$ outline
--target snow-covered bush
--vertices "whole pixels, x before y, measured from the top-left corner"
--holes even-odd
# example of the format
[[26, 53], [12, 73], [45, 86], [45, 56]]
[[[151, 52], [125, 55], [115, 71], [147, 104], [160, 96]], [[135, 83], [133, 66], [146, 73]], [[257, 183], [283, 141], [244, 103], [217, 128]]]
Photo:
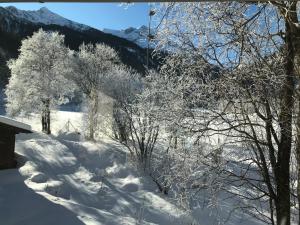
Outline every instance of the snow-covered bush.
[[126, 67], [123, 65], [116, 66], [111, 74], [106, 81], [105, 92], [114, 99], [113, 105], [112, 116], [112, 122], [113, 126], [112, 127], [114, 135], [120, 142], [125, 143], [128, 141], [130, 122], [128, 117], [125, 112], [126, 108], [133, 104], [135, 100], [137, 95], [141, 92], [142, 86], [141, 76], [131, 69]]
[[[207, 207], [219, 207], [219, 194], [226, 195], [232, 198], [248, 199], [248, 203], [241, 200], [240, 207], [247, 207], [247, 211], [262, 220], [266, 219], [263, 214], [268, 205], [264, 203], [260, 206], [257, 200], [262, 191], [269, 191], [262, 188], [263, 182], [254, 184], [250, 182], [253, 176], [261, 176], [259, 167], [254, 166], [251, 170], [243, 164], [248, 161], [250, 166], [258, 161], [254, 156], [258, 154], [259, 150], [254, 141], [263, 143], [266, 135], [262, 129], [264, 125], [263, 121], [255, 115], [255, 106], [259, 108], [262, 113], [269, 113], [264, 110], [266, 100], [270, 102], [273, 116], [277, 115], [276, 111], [277, 99], [273, 97], [280, 89], [282, 74], [282, 65], [280, 55], [270, 59], [268, 67], [258, 62], [255, 65], [257, 69], [249, 73], [250, 67], [245, 66], [233, 71], [223, 70], [218, 70], [205, 62], [183, 54], [174, 54], [168, 58], [158, 73], [149, 73], [145, 87], [141, 96], [146, 96], [147, 103], [152, 102], [152, 106], [147, 108], [153, 119], [160, 127], [160, 134], [157, 138], [157, 144], [152, 154], [151, 163], [148, 168], [151, 176], [161, 191], [175, 198], [179, 203], [187, 209], [196, 207], [200, 200], [206, 203]], [[274, 132], [278, 132], [278, 124], [274, 121]], [[240, 193], [233, 191], [236, 187], [240, 187]], [[256, 132], [251, 137], [252, 127]], [[245, 178], [251, 184], [243, 183]], [[210, 193], [203, 198], [202, 193]], [[256, 190], [249, 194], [248, 189]], [[237, 149], [244, 149], [243, 154]], [[255, 213], [256, 209], [263, 213]]]
[[90, 44], [82, 44], [79, 48], [79, 52], [74, 52], [71, 61], [70, 66], [73, 71], [69, 78], [75, 82], [79, 88], [81, 92], [85, 95], [87, 101], [88, 109], [88, 139], [94, 139], [94, 135], [98, 128], [99, 112], [99, 98], [100, 92], [104, 92], [104, 90], [107, 84], [106, 83], [107, 78], [112, 72], [115, 65], [120, 63], [120, 61], [117, 52], [112, 48], [104, 44], [98, 44], [94, 45]]
[[157, 140], [159, 125], [153, 116], [154, 106], [154, 100], [152, 97], [143, 86], [141, 76], [132, 70], [121, 65], [116, 67], [108, 78], [106, 88], [104, 88], [105, 93], [114, 98], [113, 115], [113, 127], [115, 138], [117, 139], [128, 148], [134, 157], [145, 166], [151, 158], [153, 149]]

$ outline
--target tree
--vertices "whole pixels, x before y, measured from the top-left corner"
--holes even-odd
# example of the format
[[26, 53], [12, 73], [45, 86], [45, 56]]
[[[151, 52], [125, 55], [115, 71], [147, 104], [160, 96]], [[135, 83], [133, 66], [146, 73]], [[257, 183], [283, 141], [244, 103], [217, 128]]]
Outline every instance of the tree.
[[107, 95], [113, 98], [113, 130], [115, 138], [119, 140], [121, 143], [125, 143], [128, 141], [129, 129], [128, 119], [126, 115], [124, 110], [129, 107], [135, 102], [137, 95], [141, 93], [142, 89], [142, 84], [141, 75], [137, 73], [131, 69], [121, 64], [114, 67], [111, 74], [106, 78], [103, 92]]
[[83, 44], [79, 47], [79, 51], [74, 53], [72, 60], [72, 68], [73, 72], [70, 77], [76, 84], [82, 92], [87, 97], [88, 103], [88, 123], [89, 131], [88, 136], [90, 139], [94, 139], [94, 136], [98, 123], [99, 92], [103, 90], [104, 86], [104, 82], [106, 78], [111, 74], [114, 66], [120, 62], [117, 52], [112, 48], [104, 44], [96, 44], [95, 46], [91, 44]]
[[119, 65], [114, 67], [111, 74], [107, 76], [103, 90], [104, 93], [114, 99], [113, 108], [113, 124], [114, 138], [127, 147], [134, 158], [146, 168], [150, 163], [152, 155], [157, 139], [159, 131], [159, 125], [153, 116], [156, 109], [154, 106], [155, 99], [147, 92], [150, 89], [145, 88], [141, 75], [123, 65]]
[[[239, 76], [225, 76], [223, 83], [211, 82], [211, 86], [214, 91], [223, 89], [230, 93], [228, 87], [235, 85], [239, 91], [232, 94], [230, 104], [234, 111], [229, 112], [229, 105], [225, 104], [223, 109], [211, 110], [211, 114], [205, 115], [202, 121], [207, 121], [197, 133], [211, 135], [212, 130], [215, 134], [226, 131], [239, 132], [233, 136], [237, 140], [242, 137], [255, 154], [253, 161], [260, 174], [260, 180], [264, 184], [260, 192], [270, 198], [270, 222], [279, 225], [289, 225], [291, 220], [291, 213], [292, 171], [293, 167], [291, 163], [293, 138], [293, 116], [299, 118], [300, 109], [295, 110], [295, 104], [299, 99], [296, 82], [299, 78], [299, 46], [300, 28], [298, 18], [299, 11], [297, 7], [298, 1], [281, 1], [259, 2], [253, 1], [248, 3], [233, 2], [211, 3], [205, 2], [183, 4], [169, 3], [161, 5], [158, 15], [162, 17], [157, 35], [161, 46], [174, 52], [183, 52], [220, 67], [226, 75], [230, 70], [243, 74], [243, 69], [247, 71], [248, 80], [244, 80]], [[264, 93], [262, 89], [258, 89], [262, 83], [262, 79], [255, 79], [273, 74], [280, 83], [275, 92]], [[279, 61], [268, 62], [268, 58], [279, 52], [281, 56]], [[216, 128], [213, 120], [227, 125], [227, 129]], [[253, 110], [258, 121], [253, 121], [249, 109]], [[300, 148], [296, 147], [298, 162], [297, 168], [300, 168], [299, 154]], [[276, 72], [274, 62], [283, 66]], [[233, 112], [236, 120], [231, 120], [228, 115]], [[298, 197], [300, 192], [300, 182], [298, 178]], [[254, 87], [255, 92], [246, 85]], [[260, 182], [254, 186], [259, 189]], [[299, 137], [299, 122], [298, 124], [298, 141]], [[245, 178], [240, 173], [239, 178]], [[273, 81], [268, 79], [269, 84]], [[224, 95], [229, 100], [228, 96]]]
[[208, 185], [209, 182], [213, 183], [213, 178], [212, 174], [218, 169], [208, 165], [220, 166], [216, 162], [212, 163], [211, 155], [215, 154], [219, 149], [211, 149], [199, 142], [198, 136], [200, 132], [195, 135], [194, 130], [201, 122], [197, 113], [200, 107], [208, 108], [208, 104], [213, 104], [214, 95], [210, 93], [214, 93], [213, 86], [209, 84], [215, 78], [215, 69], [203, 61], [189, 56], [183, 53], [181, 54], [174, 54], [167, 57], [165, 62], [158, 73], [150, 73], [147, 77], [146, 91], [144, 91], [148, 101], [152, 99], [153, 106], [146, 109], [151, 109], [152, 118], [159, 126], [162, 134], [158, 138], [159, 148], [155, 149], [151, 163], [150, 174], [153, 179], [164, 193], [173, 192], [180, 205], [188, 209], [192, 206], [189, 204], [199, 198], [199, 189], [205, 187], [212, 189], [217, 187], [222, 182], [214, 182], [216, 186]]
[[150, 161], [157, 138], [159, 129], [159, 125], [153, 117], [153, 99], [148, 98], [149, 94], [143, 84], [141, 76], [131, 69], [121, 65], [114, 68], [113, 72], [106, 83], [105, 93], [114, 99], [113, 114], [114, 132], [116, 140], [117, 139], [128, 148], [132, 155], [141, 163], [146, 167], [146, 166]]
[[74, 88], [74, 86], [71, 81], [67, 80], [64, 75], [70, 72], [64, 63], [69, 51], [64, 44], [64, 36], [56, 32], [47, 32], [40, 29], [31, 36], [23, 40], [20, 49], [20, 53], [18, 59], [13, 59], [8, 62], [8, 66], [11, 71], [11, 76], [5, 91], [7, 98], [7, 113], [13, 116], [20, 113], [38, 112], [41, 116], [42, 126], [42, 131], [48, 134], [51, 134], [50, 121], [50, 109], [58, 105], [66, 102], [72, 95]]

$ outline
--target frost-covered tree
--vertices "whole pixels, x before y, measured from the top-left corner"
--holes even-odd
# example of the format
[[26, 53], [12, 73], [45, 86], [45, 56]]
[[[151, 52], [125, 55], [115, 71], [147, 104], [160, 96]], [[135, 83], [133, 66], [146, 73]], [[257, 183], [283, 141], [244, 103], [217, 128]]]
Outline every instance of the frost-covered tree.
[[11, 76], [5, 91], [7, 98], [7, 104], [6, 106], [8, 114], [14, 116], [20, 113], [26, 113], [35, 112], [41, 114], [42, 127], [42, 131], [48, 134], [51, 134], [50, 123], [50, 111], [53, 107], [66, 102], [73, 92], [74, 88], [72, 81], [66, 79], [64, 75], [70, 72], [69, 68], [65, 66], [65, 59], [68, 58], [69, 50], [64, 44], [64, 36], [56, 32], [50, 32], [40, 29], [31, 36], [23, 40], [19, 51], [20, 53], [17, 59], [13, 59], [8, 62], [8, 66], [11, 71]]
[[[250, 2], [222, 2], [168, 3], [160, 5], [158, 16], [160, 16], [159, 29], [157, 33], [157, 38], [161, 46], [174, 52], [184, 53], [220, 67], [224, 74], [221, 82], [210, 82], [195, 96], [196, 102], [203, 101], [205, 108], [211, 107], [209, 112], [204, 110], [201, 119], [195, 120], [192, 128], [201, 137], [206, 137], [206, 142], [214, 134], [224, 135], [228, 131], [232, 142], [247, 144], [247, 149], [251, 149], [253, 155], [249, 158], [245, 158], [246, 167], [239, 167], [241, 173], [232, 173], [239, 182], [239, 188], [249, 185], [246, 191], [254, 188], [255, 192], [243, 192], [245, 202], [256, 200], [263, 205], [269, 204], [269, 211], [265, 214], [266, 207], [258, 208], [250, 204], [246, 206], [253, 209], [251, 213], [259, 219], [280, 225], [287, 225], [291, 224], [294, 184], [293, 180], [295, 176], [292, 161], [294, 146], [298, 156], [298, 171], [300, 167], [299, 152], [300, 140], [299, 129], [293, 129], [294, 118], [299, 117], [299, 109], [295, 109], [299, 98], [298, 90], [300, 45], [299, 6], [298, 1], [272, 1], [266, 2], [252, 1]], [[298, 202], [300, 199], [300, 181], [298, 177]], [[295, 135], [298, 139], [298, 145], [293, 145]], [[222, 105], [221, 99], [229, 104]], [[253, 178], [253, 170], [258, 177]], [[241, 197], [240, 193], [235, 193], [235, 196]], [[195, 110], [191, 115], [196, 116]], [[245, 175], [249, 172], [250, 176]]]
[[114, 99], [113, 108], [113, 126], [114, 138], [115, 138], [128, 148], [132, 156], [145, 167], [149, 165], [153, 150], [157, 140], [159, 129], [159, 125], [153, 116], [154, 116], [154, 100], [155, 101], [145, 88], [141, 75], [123, 65], [114, 66], [112, 73], [107, 77], [103, 91], [107, 95]]
[[114, 135], [120, 142], [125, 143], [128, 141], [129, 129], [129, 122], [124, 110], [134, 103], [136, 97], [141, 91], [142, 87], [142, 83], [140, 74], [138, 74], [133, 70], [123, 65], [118, 65], [114, 67], [114, 68], [111, 74], [107, 78], [105, 82], [105, 86], [103, 91], [113, 99], [113, 129]]
[[115, 65], [120, 62], [117, 52], [112, 48], [104, 44], [98, 44], [94, 45], [90, 44], [83, 44], [79, 47], [79, 51], [74, 53], [72, 60], [73, 61], [72, 66], [73, 72], [70, 77], [77, 85], [82, 92], [86, 96], [88, 103], [88, 136], [90, 139], [94, 139], [95, 132], [97, 128], [98, 124], [99, 91], [103, 91], [105, 79], [112, 71]]

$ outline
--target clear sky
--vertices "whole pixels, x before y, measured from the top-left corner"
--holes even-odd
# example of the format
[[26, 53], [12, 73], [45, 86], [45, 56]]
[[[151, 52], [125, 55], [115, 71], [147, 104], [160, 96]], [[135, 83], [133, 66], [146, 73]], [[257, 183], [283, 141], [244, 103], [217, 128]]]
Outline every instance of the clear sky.
[[80, 23], [85, 24], [98, 29], [108, 28], [113, 29], [125, 29], [129, 27], [139, 27], [143, 25], [147, 25], [148, 21], [148, 13], [149, 7], [148, 3], [134, 3], [133, 5], [125, 6], [118, 3], [0, 3], [0, 6], [4, 7], [9, 6], [14, 6], [19, 9], [30, 10], [36, 10], [42, 7], [46, 7], [50, 10], [66, 18]]

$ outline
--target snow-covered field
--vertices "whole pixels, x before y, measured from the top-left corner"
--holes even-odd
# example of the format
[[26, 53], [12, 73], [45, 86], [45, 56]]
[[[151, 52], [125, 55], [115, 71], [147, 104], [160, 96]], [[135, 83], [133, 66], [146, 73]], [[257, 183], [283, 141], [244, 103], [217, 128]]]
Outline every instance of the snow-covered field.
[[[177, 208], [164, 196], [158, 192], [155, 183], [135, 167], [128, 159], [126, 150], [117, 143], [107, 138], [97, 142], [90, 142], [82, 140], [81, 135], [74, 131], [82, 126], [82, 114], [73, 112], [60, 112], [53, 114], [53, 135], [46, 135], [40, 132], [40, 122], [38, 117], [19, 118], [20, 122], [29, 123], [36, 132], [32, 134], [18, 134], [16, 142], [16, 152], [18, 156], [19, 168], [0, 171], [0, 224], [7, 225], [75, 225], [86, 224], [95, 225], [102, 224], [106, 225], [113, 224], [189, 224], [184, 212]], [[69, 119], [72, 125], [67, 133], [65, 126]]]

